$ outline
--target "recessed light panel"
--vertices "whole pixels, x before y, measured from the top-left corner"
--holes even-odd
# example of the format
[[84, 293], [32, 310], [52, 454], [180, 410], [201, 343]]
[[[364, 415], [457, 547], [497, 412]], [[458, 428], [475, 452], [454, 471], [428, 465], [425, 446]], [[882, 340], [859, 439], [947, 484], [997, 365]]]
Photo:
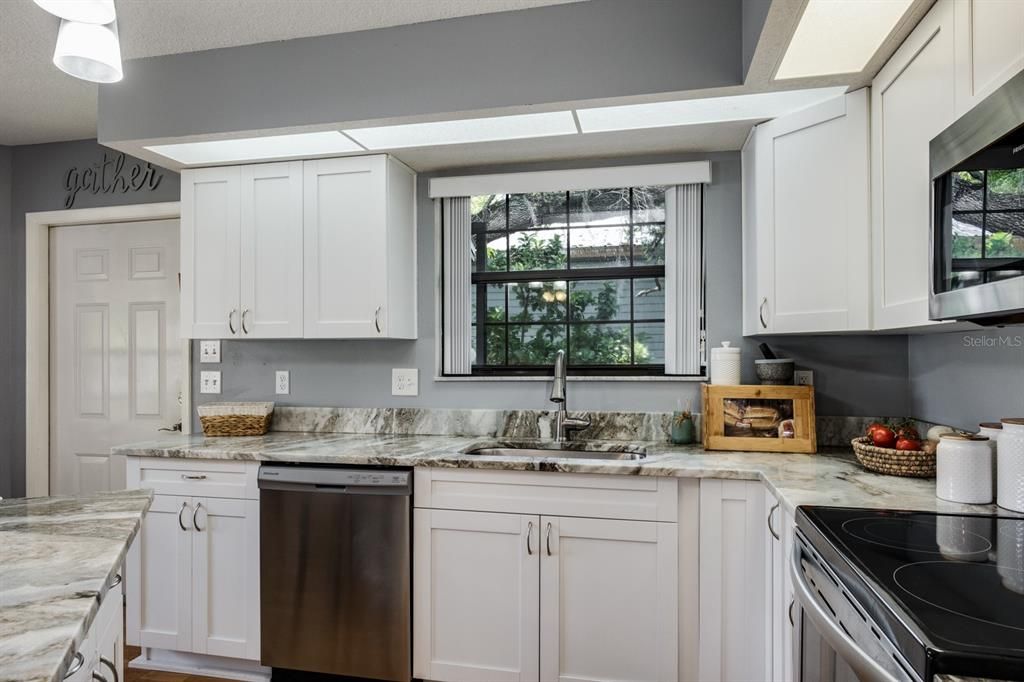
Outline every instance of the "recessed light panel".
[[832, 74], [856, 73], [861, 72], [911, 5], [913, 0], [809, 0], [801, 19], [775, 76], [776, 80]]
[[570, 111], [554, 112], [410, 124], [345, 130], [346, 134], [370, 150], [377, 150], [447, 145], [502, 140], [545, 137], [578, 133]]
[[678, 126], [729, 121], [773, 118], [843, 94], [846, 86], [796, 90], [689, 100], [585, 109], [577, 110], [582, 132], [587, 133]]
[[319, 132], [238, 139], [146, 146], [146, 149], [186, 165], [196, 165], [242, 161], [261, 160], [364, 151], [361, 147], [336, 130]]

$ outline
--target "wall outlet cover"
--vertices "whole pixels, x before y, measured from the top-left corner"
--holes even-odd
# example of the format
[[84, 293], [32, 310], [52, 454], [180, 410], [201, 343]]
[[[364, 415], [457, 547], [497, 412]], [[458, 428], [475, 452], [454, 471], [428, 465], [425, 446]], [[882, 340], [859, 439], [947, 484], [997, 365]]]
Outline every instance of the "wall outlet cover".
[[414, 368], [393, 368], [392, 373], [392, 396], [418, 396], [418, 369]]
[[275, 393], [279, 395], [286, 395], [290, 393], [290, 372], [286, 370], [279, 370], [275, 372]]
[[202, 340], [200, 343], [200, 352], [199, 363], [221, 363], [221, 344], [220, 340]]
[[221, 394], [221, 371], [201, 371], [200, 376], [200, 393], [205, 394]]
[[794, 370], [794, 385], [814, 385], [813, 376], [813, 370]]

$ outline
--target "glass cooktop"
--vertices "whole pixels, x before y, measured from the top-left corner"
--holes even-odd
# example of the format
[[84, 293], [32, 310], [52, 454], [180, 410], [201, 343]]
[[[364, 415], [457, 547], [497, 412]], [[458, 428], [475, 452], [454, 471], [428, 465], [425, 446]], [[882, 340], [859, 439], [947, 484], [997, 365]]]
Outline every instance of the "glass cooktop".
[[[902, 650], [906, 645], [924, 647], [923, 658], [928, 661], [929, 673], [950, 672], [953, 659], [973, 661], [972, 667], [980, 671], [985, 659], [1014, 660], [1024, 676], [1024, 518], [819, 507], [799, 507], [796, 524], [854, 594], [868, 612], [874, 616]], [[911, 659], [920, 657], [904, 651]]]

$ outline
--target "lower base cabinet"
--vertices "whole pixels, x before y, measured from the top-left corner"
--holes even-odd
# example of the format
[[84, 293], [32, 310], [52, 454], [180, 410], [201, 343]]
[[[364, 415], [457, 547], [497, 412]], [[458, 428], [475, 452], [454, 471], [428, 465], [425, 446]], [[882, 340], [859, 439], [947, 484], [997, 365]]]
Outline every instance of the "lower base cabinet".
[[119, 575], [115, 583], [104, 596], [92, 625], [74, 657], [65, 678], [65, 682], [119, 682], [124, 679], [123, 636], [124, 617], [122, 588]]

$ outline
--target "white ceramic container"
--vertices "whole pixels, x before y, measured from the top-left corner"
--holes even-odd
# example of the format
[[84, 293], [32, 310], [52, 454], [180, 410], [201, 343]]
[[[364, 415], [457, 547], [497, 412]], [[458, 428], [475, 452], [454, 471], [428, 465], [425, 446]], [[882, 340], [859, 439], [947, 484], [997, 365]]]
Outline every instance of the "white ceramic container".
[[936, 495], [940, 498], [950, 501], [969, 504], [987, 504], [994, 501], [992, 473], [993, 454], [988, 437], [975, 435], [948, 434], [941, 437], [937, 449], [937, 476]]
[[710, 384], [739, 385], [741, 381], [741, 352], [739, 348], [732, 347], [730, 342], [724, 340], [720, 347], [711, 348]]
[[1024, 418], [1002, 419], [1003, 428], [998, 443], [997, 504], [1001, 507], [1019, 512], [1024, 512]]

